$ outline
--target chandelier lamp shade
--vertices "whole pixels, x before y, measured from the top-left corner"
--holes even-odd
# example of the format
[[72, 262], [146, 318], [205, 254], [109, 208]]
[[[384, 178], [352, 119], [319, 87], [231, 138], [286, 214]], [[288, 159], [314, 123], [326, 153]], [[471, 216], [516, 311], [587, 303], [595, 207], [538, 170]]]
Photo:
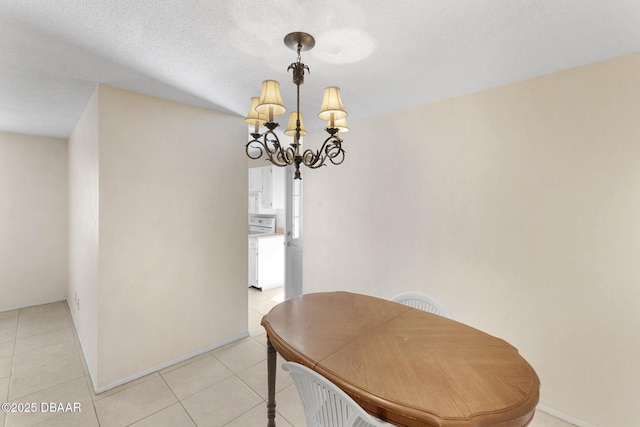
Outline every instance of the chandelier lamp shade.
[[319, 150], [306, 149], [302, 152], [301, 137], [307, 135], [300, 110], [300, 87], [304, 82], [304, 73], [310, 68], [301, 61], [301, 52], [313, 48], [315, 41], [311, 35], [303, 32], [293, 32], [284, 37], [284, 44], [297, 52], [297, 61], [289, 65], [287, 71], [293, 70], [293, 82], [296, 86], [296, 110], [289, 113], [288, 122], [284, 135], [293, 136], [293, 142], [286, 147], [282, 145], [274, 130], [280, 125], [275, 120], [276, 116], [284, 114], [287, 110], [282, 100], [279, 81], [265, 80], [262, 84], [262, 89], [260, 97], [251, 98], [251, 106], [244, 121], [253, 128], [251, 135], [252, 139], [245, 146], [247, 156], [253, 159], [259, 159], [264, 155], [272, 164], [282, 167], [295, 165], [294, 179], [301, 179], [300, 164], [315, 169], [325, 165], [327, 161], [335, 165], [341, 164], [345, 157], [340, 134], [349, 131], [346, 120], [347, 114], [342, 103], [339, 87], [333, 86], [325, 88], [323, 98], [318, 117], [326, 123], [325, 131], [329, 134]]
[[306, 136], [307, 132], [302, 121], [301, 115], [298, 120], [298, 115], [297, 111], [289, 113], [289, 119], [288, 123], [287, 128], [284, 133], [285, 135], [290, 136], [295, 136], [298, 131], [297, 128], [299, 119], [299, 136]]

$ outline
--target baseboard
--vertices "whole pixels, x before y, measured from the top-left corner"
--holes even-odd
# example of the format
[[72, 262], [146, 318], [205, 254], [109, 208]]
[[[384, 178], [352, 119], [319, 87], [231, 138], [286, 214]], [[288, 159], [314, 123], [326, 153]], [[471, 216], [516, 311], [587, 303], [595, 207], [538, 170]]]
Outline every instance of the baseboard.
[[76, 319], [73, 314], [72, 309], [69, 303], [68, 299], [66, 299], [67, 306], [71, 320], [72, 320], [74, 330], [74, 334], [80, 346], [81, 352], [80, 358], [82, 356], [84, 366], [85, 366], [92, 384], [95, 390], [94, 384], [96, 384], [96, 381], [90, 368], [88, 364], [85, 356], [86, 352], [84, 347], [83, 342], [78, 332], [78, 327], [76, 323]]
[[586, 422], [573, 417], [558, 410], [547, 406], [542, 404], [538, 404], [537, 409], [550, 415], [557, 418], [579, 427], [597, 427], [594, 425]]
[[214, 350], [228, 344], [250, 336], [248, 331], [241, 334], [219, 342], [207, 347], [185, 355], [145, 370], [105, 386], [96, 388], [96, 383], [92, 377], [92, 385], [96, 394], [99, 394], [119, 386], [161, 370], [209, 351]]
[[26, 308], [34, 307], [58, 302], [66, 301], [67, 300], [66, 296], [65, 298], [56, 299], [44, 301], [45, 302], [31, 303], [17, 306], [2, 308], [0, 308], [0, 313], [15, 310]]

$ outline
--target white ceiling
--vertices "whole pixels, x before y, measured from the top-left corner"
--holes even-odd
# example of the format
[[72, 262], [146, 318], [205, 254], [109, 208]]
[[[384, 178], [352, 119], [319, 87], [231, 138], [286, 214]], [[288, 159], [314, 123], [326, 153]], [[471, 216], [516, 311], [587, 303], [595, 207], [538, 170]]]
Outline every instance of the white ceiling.
[[323, 87], [333, 85], [342, 87], [342, 97], [350, 122], [630, 53], [640, 51], [640, 0], [629, 0], [262, 0], [0, 0], [0, 131], [49, 136], [67, 137], [80, 117], [97, 82], [225, 112], [246, 116], [251, 96], [258, 96], [262, 79], [279, 79], [287, 109], [295, 110], [295, 87], [286, 71], [296, 54], [283, 45], [283, 36], [292, 31], [307, 31], [316, 38], [316, 47], [301, 56], [311, 70], [301, 89], [306, 128], [312, 128], [319, 108]]

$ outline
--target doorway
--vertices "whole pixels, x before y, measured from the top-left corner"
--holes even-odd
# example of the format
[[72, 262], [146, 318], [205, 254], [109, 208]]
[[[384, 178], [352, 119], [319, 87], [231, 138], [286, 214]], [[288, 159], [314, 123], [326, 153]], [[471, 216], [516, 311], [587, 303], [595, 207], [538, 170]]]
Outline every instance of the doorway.
[[[249, 287], [249, 331], [252, 336], [264, 333], [264, 329], [260, 325], [261, 318], [274, 306], [285, 299], [301, 295], [303, 290], [302, 281], [303, 241], [303, 181], [293, 179], [296, 167], [290, 166], [282, 168], [267, 166], [281, 177], [276, 181], [281, 183], [282, 199], [281, 208], [262, 212], [259, 208], [251, 209], [251, 197], [258, 197], [256, 193], [264, 194], [264, 187], [252, 188], [252, 182], [251, 175], [257, 173], [256, 169], [265, 167], [250, 164], [249, 173], [249, 210], [250, 224], [252, 213], [268, 215], [274, 217], [276, 221], [276, 234], [281, 234], [279, 247], [283, 252], [283, 259], [281, 267], [283, 272], [282, 286], [271, 289]], [[251, 279], [251, 244], [252, 240], [250, 236], [249, 241], [249, 275]], [[256, 201], [255, 206], [262, 206], [261, 201]], [[261, 173], [257, 175], [264, 177]]]

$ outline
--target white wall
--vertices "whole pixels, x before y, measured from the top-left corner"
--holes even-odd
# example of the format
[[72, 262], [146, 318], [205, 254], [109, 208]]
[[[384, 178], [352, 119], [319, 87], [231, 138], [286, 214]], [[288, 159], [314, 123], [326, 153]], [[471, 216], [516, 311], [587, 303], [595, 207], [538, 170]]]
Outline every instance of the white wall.
[[640, 390], [640, 312], [637, 308], [640, 296], [640, 136], [640, 53], [353, 124], [345, 142], [346, 163], [305, 173], [305, 233], [304, 278], [305, 292], [341, 289], [387, 297], [408, 289], [430, 293], [448, 306], [457, 319], [512, 342], [537, 371], [542, 381], [541, 404], [581, 421], [602, 427], [640, 424], [636, 406]]
[[[188, 106], [105, 86], [99, 86], [97, 98], [98, 169], [99, 173], [97, 277], [96, 293], [97, 301], [97, 368], [94, 377], [94, 387], [102, 390], [190, 355], [203, 351], [244, 335], [248, 329], [246, 220], [247, 216], [247, 173], [245, 156], [240, 147], [247, 130], [237, 117]], [[84, 294], [77, 314], [83, 311]]]
[[67, 262], [67, 223], [67, 140], [5, 133], [0, 134], [0, 311], [65, 299], [68, 273]]
[[99, 91], [95, 90], [69, 139], [69, 280], [67, 299], [91, 376], [95, 383], [98, 367], [98, 273], [99, 209], [99, 161], [98, 157], [99, 135]]

